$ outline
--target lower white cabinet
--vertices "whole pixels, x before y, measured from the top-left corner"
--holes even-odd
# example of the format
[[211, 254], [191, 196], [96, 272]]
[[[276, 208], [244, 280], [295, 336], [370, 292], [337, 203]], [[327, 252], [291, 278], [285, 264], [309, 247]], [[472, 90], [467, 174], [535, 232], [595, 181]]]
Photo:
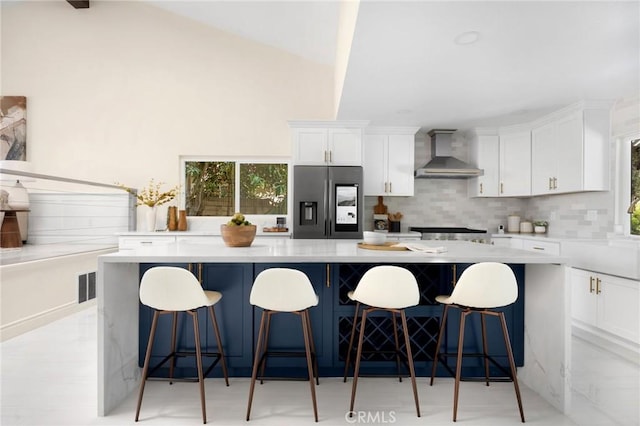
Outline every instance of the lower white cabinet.
[[554, 255], [560, 255], [560, 243], [556, 241], [545, 241], [541, 239], [534, 239], [524, 238], [516, 236], [511, 237], [495, 238], [492, 239], [492, 244], [499, 246], [525, 250], [533, 252], [536, 252]]
[[130, 249], [142, 247], [147, 246], [152, 246], [170, 244], [175, 242], [175, 236], [160, 236], [150, 235], [148, 236], [120, 236], [118, 240], [119, 244], [118, 245], [120, 249]]
[[632, 280], [584, 270], [571, 268], [572, 302], [572, 319], [590, 331], [601, 330], [636, 343], [640, 343], [640, 281]]

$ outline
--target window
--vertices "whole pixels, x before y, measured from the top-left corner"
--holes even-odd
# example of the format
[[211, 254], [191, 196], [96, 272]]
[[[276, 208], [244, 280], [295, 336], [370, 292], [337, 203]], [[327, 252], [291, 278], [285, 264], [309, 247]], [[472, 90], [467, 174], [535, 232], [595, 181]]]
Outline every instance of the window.
[[615, 217], [614, 234], [629, 236], [633, 238], [640, 238], [640, 132], [635, 134], [619, 137], [616, 144], [616, 156]]
[[631, 140], [630, 152], [630, 189], [630, 204], [627, 211], [630, 215], [630, 235], [640, 235], [640, 139]]
[[188, 216], [205, 216], [210, 217], [231, 216], [236, 212], [241, 212], [246, 215], [273, 215], [286, 216], [288, 211], [289, 165], [286, 161], [273, 161], [273, 159], [261, 161], [183, 159], [184, 180], [183, 184], [185, 209]]

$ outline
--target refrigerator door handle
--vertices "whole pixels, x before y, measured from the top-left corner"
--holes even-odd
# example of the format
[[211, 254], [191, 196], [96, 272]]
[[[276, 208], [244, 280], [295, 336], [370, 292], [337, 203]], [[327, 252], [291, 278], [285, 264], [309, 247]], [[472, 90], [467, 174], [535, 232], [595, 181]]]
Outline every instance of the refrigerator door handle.
[[325, 237], [331, 237], [333, 233], [332, 231], [333, 205], [334, 198], [333, 193], [333, 182], [330, 178], [325, 181], [325, 204], [326, 208], [325, 215], [326, 220], [325, 223]]

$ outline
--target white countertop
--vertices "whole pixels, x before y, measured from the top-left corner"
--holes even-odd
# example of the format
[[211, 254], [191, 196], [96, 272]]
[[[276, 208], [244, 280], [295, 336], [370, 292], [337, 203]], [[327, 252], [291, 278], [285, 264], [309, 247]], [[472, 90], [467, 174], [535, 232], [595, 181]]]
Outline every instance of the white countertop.
[[18, 248], [4, 248], [0, 249], [0, 265], [1, 267], [51, 259], [59, 257], [96, 252], [117, 250], [117, 244], [84, 244], [62, 243], [46, 244], [36, 245], [26, 244]]
[[219, 236], [209, 238], [126, 249], [122, 249], [116, 253], [100, 256], [102, 262], [132, 262], [136, 263], [159, 262], [225, 262], [238, 263], [291, 262], [298, 263], [321, 262], [383, 263], [396, 262], [419, 263], [472, 263], [486, 261], [532, 264], [566, 263], [567, 259], [563, 257], [464, 241], [418, 241], [428, 247], [443, 247], [448, 251], [441, 253], [425, 253], [406, 251], [389, 251], [361, 249], [356, 244], [362, 240], [336, 240], [324, 239], [314, 240], [298, 239], [256, 239], [250, 247], [238, 248], [227, 247]]

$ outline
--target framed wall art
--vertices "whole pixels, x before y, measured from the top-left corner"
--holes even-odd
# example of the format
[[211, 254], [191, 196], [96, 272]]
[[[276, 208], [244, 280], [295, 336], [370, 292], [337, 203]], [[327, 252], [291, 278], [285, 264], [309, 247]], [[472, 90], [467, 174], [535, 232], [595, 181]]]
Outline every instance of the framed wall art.
[[0, 96], [0, 160], [17, 160], [26, 161], [26, 96]]

